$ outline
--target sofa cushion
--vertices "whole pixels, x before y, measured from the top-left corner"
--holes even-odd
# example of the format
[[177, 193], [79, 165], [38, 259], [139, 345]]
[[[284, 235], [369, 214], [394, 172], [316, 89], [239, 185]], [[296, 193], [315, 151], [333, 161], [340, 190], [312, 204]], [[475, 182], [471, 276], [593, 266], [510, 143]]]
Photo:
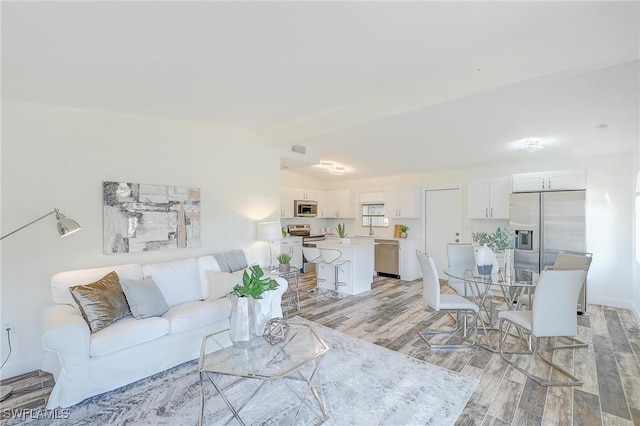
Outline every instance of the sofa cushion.
[[170, 334], [182, 333], [229, 318], [231, 313], [231, 301], [227, 298], [222, 298], [211, 302], [203, 301], [197, 301], [189, 302], [171, 307], [162, 317], [168, 320], [170, 324]]
[[94, 283], [79, 285], [71, 287], [69, 289], [92, 333], [98, 332], [115, 321], [129, 314], [130, 310], [126, 299], [119, 281], [118, 275], [112, 271]]
[[114, 270], [120, 279], [127, 278], [125, 279], [139, 280], [143, 278], [142, 267], [140, 264], [129, 264], [127, 265], [121, 265], [97, 268], [76, 270], [57, 273], [51, 278], [52, 294], [54, 303], [67, 304], [78, 306], [69, 291], [69, 287], [93, 282], [98, 280]]
[[208, 286], [208, 295], [205, 300], [210, 301], [216, 300], [226, 296], [232, 291], [235, 285], [242, 284], [242, 277], [245, 270], [240, 270], [232, 273], [216, 271], [206, 271]]
[[131, 312], [136, 319], [142, 319], [154, 316], [159, 316], [167, 312], [169, 308], [160, 290], [151, 277], [147, 277], [142, 280], [138, 281], [124, 279], [119, 280], [130, 308]]
[[199, 300], [203, 299], [198, 269], [197, 260], [192, 258], [176, 261], [142, 265], [144, 277], [152, 277], [154, 281], [160, 289], [164, 297], [166, 302], [170, 307], [187, 302]]
[[154, 340], [168, 334], [170, 327], [168, 319], [160, 317], [154, 317], [138, 320], [132, 317], [126, 317], [115, 322], [109, 326], [91, 335], [90, 346], [90, 357], [96, 357], [103, 356], [113, 352]]

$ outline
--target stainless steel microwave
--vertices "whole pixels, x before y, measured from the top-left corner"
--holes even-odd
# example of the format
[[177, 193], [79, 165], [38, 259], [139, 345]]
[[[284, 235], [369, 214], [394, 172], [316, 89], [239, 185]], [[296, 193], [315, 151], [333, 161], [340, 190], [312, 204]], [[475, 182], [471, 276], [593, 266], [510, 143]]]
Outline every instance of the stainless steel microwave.
[[296, 217], [313, 217], [317, 216], [317, 201], [301, 200], [294, 200], [294, 212]]

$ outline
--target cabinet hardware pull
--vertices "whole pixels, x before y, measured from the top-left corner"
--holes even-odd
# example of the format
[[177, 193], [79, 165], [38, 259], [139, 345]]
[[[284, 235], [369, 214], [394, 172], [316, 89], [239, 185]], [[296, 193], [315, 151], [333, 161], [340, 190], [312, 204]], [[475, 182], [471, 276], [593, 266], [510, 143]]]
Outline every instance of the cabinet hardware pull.
[[487, 217], [489, 217], [488, 212], [488, 208], [486, 208], [485, 211], [485, 217], [489, 218]]
[[493, 219], [494, 214], [493, 216], [493, 208], [491, 208], [491, 216]]

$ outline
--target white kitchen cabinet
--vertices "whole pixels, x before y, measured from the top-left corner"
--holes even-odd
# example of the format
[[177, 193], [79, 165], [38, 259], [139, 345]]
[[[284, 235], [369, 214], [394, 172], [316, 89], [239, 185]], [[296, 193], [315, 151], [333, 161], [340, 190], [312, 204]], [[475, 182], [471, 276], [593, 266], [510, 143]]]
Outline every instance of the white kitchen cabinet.
[[282, 239], [280, 243], [280, 253], [289, 253], [292, 257], [290, 263], [290, 265], [302, 270], [303, 265], [302, 246], [302, 237], [288, 237]]
[[544, 191], [567, 190], [582, 190], [586, 188], [586, 179], [584, 170], [561, 170], [557, 171], [553, 171], [526, 173], [516, 174], [512, 175], [512, 186], [513, 192], [533, 192]]
[[329, 207], [327, 203], [327, 195], [326, 191], [315, 190], [315, 194], [317, 203], [317, 217], [322, 218], [331, 217], [330, 214]]
[[467, 205], [468, 217], [474, 219], [509, 219], [509, 201], [511, 190], [511, 179], [508, 177], [500, 177], [498, 178], [482, 179], [469, 181], [467, 185]]
[[280, 214], [281, 218], [294, 218], [294, 188], [286, 188], [281, 188]]
[[385, 188], [385, 215], [390, 218], [421, 218], [420, 189], [416, 186], [394, 186]]
[[299, 189], [298, 188], [294, 189], [294, 199], [297, 200], [306, 200], [317, 201], [316, 192], [316, 190], [303, 189]]
[[351, 189], [346, 189], [342, 190], [327, 191], [326, 195], [327, 197], [328, 215], [326, 209], [325, 211], [326, 217], [331, 218], [356, 218], [356, 205], [354, 193]]

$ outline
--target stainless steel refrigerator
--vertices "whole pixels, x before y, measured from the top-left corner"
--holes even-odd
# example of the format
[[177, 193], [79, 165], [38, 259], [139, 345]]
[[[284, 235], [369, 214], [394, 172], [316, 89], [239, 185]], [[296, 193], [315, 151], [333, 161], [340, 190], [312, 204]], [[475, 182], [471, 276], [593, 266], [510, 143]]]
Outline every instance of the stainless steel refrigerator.
[[[511, 193], [510, 204], [510, 227], [515, 233], [515, 250], [514, 261], [516, 269], [538, 272], [542, 270], [547, 266], [553, 266], [559, 250], [568, 250], [580, 252], [586, 252], [585, 223], [585, 191], [558, 191], [553, 192]], [[580, 294], [578, 305], [578, 312], [586, 312], [586, 283]]]

